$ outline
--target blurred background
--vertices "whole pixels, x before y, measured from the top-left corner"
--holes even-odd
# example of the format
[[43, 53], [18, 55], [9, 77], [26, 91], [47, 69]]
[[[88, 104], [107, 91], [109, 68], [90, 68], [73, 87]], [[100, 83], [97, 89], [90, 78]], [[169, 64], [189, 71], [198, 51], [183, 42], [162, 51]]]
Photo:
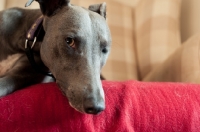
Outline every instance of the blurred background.
[[[103, 2], [107, 2], [107, 21], [109, 25], [111, 32], [113, 41], [112, 44], [112, 50], [107, 63], [102, 72], [106, 79], [111, 80], [127, 80], [131, 79], [138, 80], [142, 80], [154, 69], [164, 61], [185, 41], [191, 36], [199, 32], [200, 32], [200, 0], [72, 0], [71, 3], [79, 6], [87, 7], [92, 4], [95, 4]], [[27, 0], [0, 0], [0, 10], [6, 9], [12, 7], [20, 7], [24, 8], [24, 6]], [[29, 8], [39, 8], [38, 3], [34, 2]]]

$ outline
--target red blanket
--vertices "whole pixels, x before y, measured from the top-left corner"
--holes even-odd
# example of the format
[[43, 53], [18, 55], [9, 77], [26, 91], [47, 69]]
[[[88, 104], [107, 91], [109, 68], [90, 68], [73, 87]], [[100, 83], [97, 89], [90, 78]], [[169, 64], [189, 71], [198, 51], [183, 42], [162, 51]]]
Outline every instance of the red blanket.
[[0, 99], [0, 132], [78, 132], [200, 132], [200, 85], [177, 83], [147, 83], [134, 81], [120, 82], [112, 82], [104, 81], [103, 83], [106, 99], [106, 110], [99, 115], [93, 115], [81, 114], [70, 107], [66, 97], [63, 96], [55, 83], [43, 84], [36, 85], [16, 92]]

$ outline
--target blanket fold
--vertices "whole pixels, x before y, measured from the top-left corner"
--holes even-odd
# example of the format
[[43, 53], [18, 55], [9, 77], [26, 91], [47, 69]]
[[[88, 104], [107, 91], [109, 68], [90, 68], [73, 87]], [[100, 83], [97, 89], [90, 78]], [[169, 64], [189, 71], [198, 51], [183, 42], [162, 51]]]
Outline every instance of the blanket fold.
[[106, 105], [106, 110], [98, 115], [89, 115], [78, 112], [71, 107], [70, 106], [66, 97], [61, 92], [55, 83], [39, 84], [14, 92], [14, 93], [0, 99], [0, 132], [172, 132], [176, 131], [183, 132], [200, 132], [200, 85], [195, 84], [173, 83], [159, 83], [131, 81], [120, 82], [102, 81], [105, 93]]

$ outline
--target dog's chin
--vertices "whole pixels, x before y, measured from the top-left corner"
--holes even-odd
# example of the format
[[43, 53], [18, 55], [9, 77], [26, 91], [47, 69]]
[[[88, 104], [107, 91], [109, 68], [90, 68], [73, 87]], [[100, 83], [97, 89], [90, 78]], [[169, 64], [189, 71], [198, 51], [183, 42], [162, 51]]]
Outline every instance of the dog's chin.
[[69, 102], [69, 105], [77, 111], [81, 113], [86, 114], [86, 113], [83, 109], [83, 107], [82, 109], [80, 105], [78, 108], [73, 105], [69, 100], [65, 91], [64, 88], [59, 85], [60, 89], [64, 96], [66, 96]]
[[69, 102], [70, 106], [76, 110], [77, 111], [83, 114], [87, 114], [82, 110], [78, 109], [75, 107]]

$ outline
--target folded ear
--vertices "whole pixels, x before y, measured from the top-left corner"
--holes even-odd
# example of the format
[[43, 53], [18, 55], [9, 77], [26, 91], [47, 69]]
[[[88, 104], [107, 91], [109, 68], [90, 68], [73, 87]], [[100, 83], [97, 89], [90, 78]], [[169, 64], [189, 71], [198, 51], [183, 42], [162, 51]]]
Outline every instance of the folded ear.
[[106, 18], [106, 3], [105, 2], [101, 4], [90, 5], [89, 8], [89, 10], [93, 11], [98, 13], [105, 18]]
[[25, 6], [26, 7], [31, 5], [33, 1], [37, 1], [40, 5], [40, 8], [43, 14], [49, 16], [51, 16], [56, 10], [60, 8], [64, 5], [68, 5], [70, 1], [71, 0], [28, 0], [28, 1]]

